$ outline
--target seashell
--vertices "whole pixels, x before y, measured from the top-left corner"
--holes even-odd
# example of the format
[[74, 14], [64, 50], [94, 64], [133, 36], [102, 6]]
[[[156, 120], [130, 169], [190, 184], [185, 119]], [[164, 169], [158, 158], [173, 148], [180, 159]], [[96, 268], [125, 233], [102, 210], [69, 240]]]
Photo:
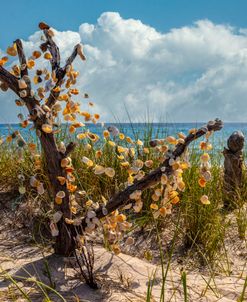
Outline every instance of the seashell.
[[51, 125], [47, 124], [43, 124], [42, 127], [42, 131], [46, 133], [52, 133], [53, 130]]
[[47, 105], [43, 104], [42, 107], [42, 109], [46, 112], [50, 112], [51, 110]]
[[58, 211], [52, 215], [52, 220], [54, 223], [58, 223], [59, 220], [63, 217], [63, 213], [60, 211]]
[[29, 60], [28, 60], [27, 64], [27, 68], [30, 69], [32, 69], [35, 65], [35, 61], [31, 59]]
[[8, 62], [8, 58], [9, 57], [5, 56], [1, 58], [0, 61], [0, 66], [2, 66]]
[[12, 46], [7, 48], [7, 51], [6, 51], [8, 55], [12, 56], [16, 56], [17, 55], [17, 51], [16, 44], [15, 44]]
[[0, 81], [0, 87], [2, 91], [6, 92], [7, 91], [9, 87], [6, 83], [1, 83]]
[[24, 102], [22, 99], [19, 99], [15, 100], [16, 105], [19, 106], [24, 106], [25, 103]]
[[55, 35], [53, 31], [49, 28], [47, 31], [47, 34], [51, 37], [53, 37]]
[[58, 176], [57, 178], [60, 184], [60, 185], [64, 185], [66, 182], [66, 178], [61, 176]]
[[26, 82], [22, 79], [21, 79], [19, 80], [18, 81], [18, 85], [20, 89], [24, 89], [28, 87], [27, 86]]
[[51, 60], [52, 59], [52, 55], [50, 53], [46, 52], [44, 55], [44, 58], [48, 60]]
[[113, 126], [109, 126], [107, 129], [113, 136], [117, 136], [119, 133], [119, 131], [117, 127]]
[[65, 192], [63, 191], [59, 191], [58, 193], [57, 191], [56, 197], [60, 198], [64, 198], [65, 196]]
[[16, 65], [15, 64], [12, 68], [13, 71], [16, 76], [19, 76], [20, 74], [20, 66]]
[[27, 91], [26, 90], [22, 90], [22, 92], [21, 90], [19, 94], [21, 98], [25, 98], [27, 95]]
[[57, 102], [53, 105], [52, 109], [53, 109], [57, 112], [61, 111], [62, 109], [62, 108], [59, 102]]
[[50, 223], [50, 228], [52, 236], [55, 237], [59, 235], [59, 231], [56, 224], [53, 222]]
[[85, 156], [83, 156], [82, 161], [84, 163], [89, 167], [92, 167], [93, 165], [93, 161], [91, 160]]
[[34, 50], [32, 54], [33, 58], [37, 59], [41, 56], [41, 52], [36, 50], [35, 52]]
[[83, 52], [83, 46], [80, 44], [78, 44], [77, 47], [77, 52], [80, 57], [83, 61], [87, 59], [86, 58]]
[[43, 193], [45, 192], [43, 183], [39, 183], [39, 185], [37, 187], [37, 191], [39, 195], [45, 194]]
[[126, 245], [133, 245], [135, 241], [133, 237], [128, 237], [126, 241], [125, 242]]
[[35, 176], [31, 176], [30, 181], [30, 185], [33, 187], [37, 187], [39, 183], [39, 182], [36, 178]]
[[23, 195], [26, 193], [26, 188], [24, 186], [20, 186], [19, 188], [19, 192], [22, 196]]
[[149, 168], [151, 168], [153, 165], [153, 160], [148, 160], [146, 161], [145, 162], [145, 166]]
[[60, 152], [64, 154], [66, 151], [66, 147], [64, 143], [65, 142], [60, 142], [58, 146], [59, 153]]
[[131, 193], [129, 197], [130, 197], [130, 199], [136, 200], [140, 199], [141, 195], [142, 195], [142, 191], [141, 190], [137, 190], [135, 191], [132, 193]]
[[68, 158], [63, 158], [61, 161], [61, 167], [64, 168], [70, 165], [71, 163], [71, 159], [67, 157]]
[[113, 168], [107, 167], [109, 168], [105, 168], [105, 174], [109, 177], [113, 178], [115, 175], [115, 170]]
[[94, 169], [94, 173], [97, 175], [100, 175], [104, 173], [105, 172], [105, 168], [104, 167], [100, 165], [96, 165]]
[[201, 203], [205, 205], [209, 205], [210, 203], [209, 199], [207, 195], [203, 195], [200, 199]]
[[23, 174], [19, 174], [18, 177], [19, 180], [21, 181], [25, 181], [25, 176]]
[[61, 205], [63, 201], [63, 199], [59, 197], [55, 197], [55, 203], [59, 205]]
[[96, 217], [96, 213], [93, 211], [88, 211], [87, 214], [87, 218], [91, 219], [95, 217]]
[[70, 89], [70, 93], [74, 95], [78, 95], [79, 94], [79, 90], [74, 88], [75, 89]]

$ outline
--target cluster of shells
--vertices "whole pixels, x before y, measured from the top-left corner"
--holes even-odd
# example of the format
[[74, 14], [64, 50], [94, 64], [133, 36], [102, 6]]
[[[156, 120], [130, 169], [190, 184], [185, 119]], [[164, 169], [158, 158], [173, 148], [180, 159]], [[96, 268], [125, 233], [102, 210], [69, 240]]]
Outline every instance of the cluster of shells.
[[[72, 65], [67, 65], [65, 78], [59, 82], [55, 71], [50, 72], [47, 68], [38, 68], [32, 72], [32, 80], [28, 75], [21, 76], [21, 71], [26, 69], [31, 70], [37, 65], [36, 61], [42, 58], [49, 61], [54, 59], [43, 43], [40, 50], [35, 50], [28, 59], [26, 65], [12, 64], [10, 72], [18, 79], [19, 97], [16, 101], [17, 106], [24, 106], [28, 98], [33, 98], [38, 104], [45, 117], [44, 122], [37, 131], [38, 136], [58, 133], [61, 129], [56, 121], [61, 112], [64, 121], [69, 123], [69, 133], [75, 133], [78, 140], [83, 144], [85, 151], [90, 151], [101, 140], [99, 149], [94, 152], [94, 159], [84, 155], [81, 159], [86, 169], [90, 169], [96, 177], [102, 177], [115, 178], [117, 173], [113, 167], [101, 165], [101, 160], [103, 147], [107, 145], [115, 155], [121, 170], [125, 171], [127, 176], [122, 187], [128, 187], [144, 177], [168, 158], [170, 167], [161, 167], [162, 174], [159, 183], [151, 188], [152, 192], [150, 210], [155, 220], [171, 214], [172, 207], [180, 201], [180, 193], [184, 191], [186, 186], [183, 177], [184, 171], [190, 167], [188, 151], [185, 151], [181, 157], [174, 157], [172, 151], [178, 144], [184, 144], [186, 136], [182, 133], [178, 133], [177, 137], [169, 136], [164, 139], [157, 139], [150, 142], [148, 146], [139, 139], [135, 141], [131, 137], [126, 136], [113, 126], [104, 129], [101, 137], [88, 130], [83, 122], [78, 119], [83, 118], [85, 122], [97, 123], [100, 118], [99, 114], [81, 110], [79, 102], [74, 99], [80, 97], [79, 89], [73, 87], [77, 82], [79, 72], [75, 70]], [[63, 171], [63, 175], [56, 177], [61, 187], [67, 188], [56, 192], [54, 209], [51, 218], [50, 228], [53, 236], [58, 236], [59, 232], [56, 224], [62, 219], [63, 213], [58, 209], [65, 201], [69, 203], [71, 218], [65, 218], [66, 224], [80, 225], [84, 218], [86, 224], [85, 233], [92, 234], [98, 229], [102, 229], [114, 252], [120, 253], [119, 241], [132, 226], [127, 220], [125, 213], [132, 209], [136, 213], [141, 212], [144, 203], [142, 198], [143, 192], [138, 190], [131, 193], [129, 197], [130, 202], [121, 209], [122, 213], [117, 210], [108, 214], [107, 205], [107, 198], [101, 195], [100, 200], [92, 200], [87, 192], [78, 189], [71, 157], [65, 156], [61, 161], [61, 167]], [[201, 142], [200, 147], [204, 152], [201, 157], [199, 186], [204, 187], [211, 178], [208, 152], [212, 147], [208, 140], [211, 133], [206, 133], [206, 142]], [[44, 185], [35, 174], [30, 179], [30, 184], [40, 195], [45, 193]], [[40, 156], [35, 144], [31, 143], [28, 147], [33, 157], [36, 169], [40, 169]], [[18, 146], [22, 148], [27, 145], [19, 132], [10, 134], [6, 139], [7, 143], [16, 138]], [[25, 117], [20, 113], [18, 117], [23, 128], [27, 127], [32, 116]], [[6, 50], [9, 56], [17, 56], [17, 47], [15, 43]], [[19, 190], [22, 195], [26, 192], [23, 177], [19, 178], [21, 184]], [[58, 146], [59, 153], [65, 154], [66, 150], [65, 144], [61, 142]], [[0, 65], [5, 65], [8, 61], [8, 55], [0, 58]], [[81, 47], [78, 45], [78, 53], [82, 60], [86, 60]], [[208, 196], [204, 195], [201, 199], [202, 204], [209, 204]], [[51, 93], [55, 99], [52, 106], [48, 106], [49, 97]], [[99, 209], [103, 212], [104, 218], [100, 220], [96, 217]], [[126, 242], [130, 245], [134, 243], [133, 238], [129, 237]], [[5, 91], [9, 88], [2, 83], [0, 88]], [[47, 33], [51, 38], [54, 34], [50, 28]], [[82, 99], [87, 99], [89, 94], [84, 94]], [[35, 85], [35, 90], [31, 90], [31, 83]], [[89, 101], [88, 106], [92, 107], [93, 103]], [[196, 132], [193, 128], [190, 133]], [[42, 36], [42, 40], [47, 39]], [[169, 168], [169, 173], [165, 170]]]

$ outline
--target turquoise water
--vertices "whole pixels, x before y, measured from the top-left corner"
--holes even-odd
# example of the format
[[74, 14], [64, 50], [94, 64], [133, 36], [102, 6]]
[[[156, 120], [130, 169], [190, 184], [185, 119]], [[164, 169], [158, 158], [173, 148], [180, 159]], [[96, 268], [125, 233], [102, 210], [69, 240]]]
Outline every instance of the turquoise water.
[[[146, 137], [154, 139], [155, 138], [162, 138], [168, 135], [174, 135], [179, 132], [188, 133], [188, 130], [192, 128], [198, 128], [205, 123], [154, 123], [150, 124], [142, 123], [133, 123], [135, 124], [125, 123], [120, 124], [112, 123], [106, 123], [102, 129], [101, 124], [93, 125], [95, 124], [87, 124], [87, 126], [92, 132], [101, 136], [102, 135], [102, 131], [108, 127], [113, 125], [126, 135], [131, 137], [133, 139], [137, 138], [144, 139]], [[247, 131], [247, 123], [225, 123], [223, 128], [220, 132], [216, 132], [212, 138], [213, 143], [219, 148], [223, 147], [226, 143], [227, 139], [233, 131], [240, 130], [246, 135]], [[25, 129], [21, 128], [18, 124], [0, 124], [0, 137], [3, 137], [11, 133], [16, 130], [19, 130], [24, 138], [27, 139], [35, 137], [35, 132], [30, 129], [31, 127]], [[64, 124], [63, 127], [67, 127]]]

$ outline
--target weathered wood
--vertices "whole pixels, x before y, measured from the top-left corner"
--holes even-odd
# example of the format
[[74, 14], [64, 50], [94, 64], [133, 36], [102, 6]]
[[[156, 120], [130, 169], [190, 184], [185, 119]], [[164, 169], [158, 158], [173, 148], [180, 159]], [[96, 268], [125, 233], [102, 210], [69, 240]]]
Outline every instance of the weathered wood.
[[234, 209], [236, 206], [236, 202], [238, 198], [238, 194], [240, 189], [241, 189], [242, 183], [243, 156], [244, 138], [244, 134], [240, 131], [234, 131], [228, 139], [227, 144], [228, 148], [224, 148], [223, 154], [225, 159], [224, 160], [224, 189], [223, 187], [224, 195], [224, 208], [229, 209]]
[[[179, 143], [176, 147], [174, 151], [169, 154], [161, 165], [156, 169], [147, 175], [142, 179], [136, 182], [132, 185], [128, 187], [111, 198], [105, 207], [109, 213], [126, 204], [131, 201], [130, 198], [130, 194], [138, 190], [142, 191], [156, 184], [160, 181], [162, 174], [170, 175], [173, 171], [171, 166], [169, 165], [169, 161], [171, 158], [175, 159], [181, 156], [189, 145], [193, 141], [204, 135], [209, 131], [217, 131], [221, 130], [223, 126], [223, 122], [217, 118], [215, 121], [211, 121], [206, 125], [202, 127], [195, 132], [190, 134], [185, 138], [184, 143]], [[103, 210], [101, 206], [96, 212], [96, 217], [100, 218], [104, 217]], [[85, 219], [82, 223], [83, 226], [85, 226]]]
[[[54, 247], [57, 254], [61, 254], [66, 256], [71, 255], [74, 250], [75, 244], [73, 236], [71, 235], [73, 232], [72, 227], [66, 224], [64, 218], [71, 218], [69, 199], [69, 193], [66, 184], [61, 185], [56, 177], [61, 176], [67, 177], [64, 170], [61, 166], [61, 160], [71, 152], [75, 146], [73, 142], [67, 146], [65, 154], [63, 154], [58, 150], [53, 133], [48, 134], [43, 132], [41, 128], [43, 124], [49, 124], [50, 122], [49, 117], [43, 110], [40, 103], [30, 94], [31, 90], [31, 83], [28, 77], [28, 70], [26, 64], [27, 62], [21, 40], [17, 39], [15, 42], [16, 44], [19, 61], [22, 66], [21, 73], [21, 77], [24, 77], [28, 85], [27, 92], [27, 96], [22, 98], [30, 114], [30, 118], [33, 122], [36, 130], [39, 134], [38, 136], [40, 140], [45, 159], [47, 172], [50, 182], [52, 196], [55, 198], [57, 191], [65, 191], [65, 197], [61, 205], [55, 205], [56, 209], [63, 212], [63, 219], [60, 220], [58, 224], [59, 234], [56, 238], [56, 242]], [[52, 70], [55, 70], [58, 80], [56, 84], [58, 86], [61, 84], [66, 72], [67, 65], [72, 63], [77, 54], [77, 45], [73, 51], [72, 55], [68, 58], [64, 67], [60, 69], [60, 57], [59, 50], [47, 31], [49, 28], [47, 24], [44, 28], [44, 32], [47, 39], [47, 49], [51, 52], [52, 56], [51, 64]], [[14, 92], [20, 97], [20, 91], [18, 83], [19, 78], [13, 75], [2, 66], [0, 66], [0, 81], [4, 83]], [[49, 105], [52, 106], [55, 102], [59, 94], [55, 96], [51, 90], [49, 101], [50, 99]]]

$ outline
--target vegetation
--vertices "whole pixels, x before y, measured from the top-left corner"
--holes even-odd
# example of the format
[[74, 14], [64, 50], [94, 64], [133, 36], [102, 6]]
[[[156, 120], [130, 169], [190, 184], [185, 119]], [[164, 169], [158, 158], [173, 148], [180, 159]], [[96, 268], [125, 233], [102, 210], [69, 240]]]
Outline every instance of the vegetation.
[[[102, 135], [93, 134], [83, 122], [99, 123], [100, 115], [93, 112], [93, 102], [88, 103], [90, 110], [86, 111], [81, 109], [79, 100], [80, 92], [75, 86], [78, 72], [73, 69], [72, 63], [77, 54], [85, 61], [82, 46], [77, 45], [63, 67], [60, 66], [59, 50], [53, 40], [54, 33], [47, 24], [41, 22], [39, 26], [43, 33], [45, 42], [41, 44], [41, 50], [34, 50], [31, 57], [26, 60], [21, 41], [17, 40], [7, 51], [8, 56], [19, 56], [19, 64], [13, 63], [10, 67], [10, 72], [3, 67], [9, 61], [7, 56], [0, 58], [0, 77], [2, 90], [11, 89], [19, 96], [15, 103], [19, 106], [27, 106], [28, 116], [19, 115], [21, 127], [26, 128], [31, 120], [36, 134], [25, 140], [19, 131], [10, 131], [8, 136], [1, 138], [0, 151], [0, 189], [17, 192], [11, 206], [22, 215], [23, 219], [32, 217], [34, 235], [46, 245], [54, 244], [55, 253], [67, 256], [75, 256], [81, 277], [93, 288], [98, 288], [94, 274], [94, 263], [93, 250], [90, 245], [94, 234], [100, 234], [103, 238], [102, 242], [107, 249], [118, 255], [125, 246], [132, 246], [135, 242], [135, 232], [140, 229], [144, 234], [150, 227], [157, 245], [162, 272], [162, 284], [160, 301], [165, 301], [165, 286], [170, 265], [179, 240], [184, 252], [195, 253], [204, 265], [206, 264], [213, 279], [215, 269], [221, 265], [222, 256], [227, 262], [228, 256], [224, 247], [227, 230], [231, 224], [227, 213], [221, 209], [224, 202], [222, 158], [210, 142], [210, 137], [222, 128], [222, 122], [217, 119], [198, 129], [191, 129], [187, 135], [183, 133], [158, 139], [150, 127], [144, 138], [126, 136], [113, 126], [107, 128], [102, 124]], [[245, 241], [247, 224], [246, 211], [246, 200], [247, 188], [244, 184], [236, 193], [238, 198], [233, 216], [238, 226], [238, 237]], [[43, 292], [45, 301], [49, 301], [49, 291], [59, 294], [54, 288], [52, 279], [49, 286], [29, 279]], [[164, 251], [162, 235], [165, 230], [172, 232], [171, 246]], [[188, 301], [187, 281], [187, 272], [181, 271], [181, 283], [183, 287], [184, 301]], [[27, 293], [20, 288], [13, 277], [5, 273], [5, 277], [15, 285], [27, 301], [31, 301]], [[46, 69], [40, 69], [39, 61], [43, 51], [43, 58], [51, 62], [51, 73]], [[153, 282], [150, 277], [146, 300], [151, 302]], [[60, 121], [59, 111], [67, 125], [65, 129]], [[146, 258], [152, 258], [151, 251], [147, 251]], [[239, 299], [244, 299], [245, 286]], [[31, 77], [28, 73], [37, 66]], [[189, 144], [197, 144], [190, 150]], [[88, 95], [84, 93], [82, 98], [87, 99]]]

